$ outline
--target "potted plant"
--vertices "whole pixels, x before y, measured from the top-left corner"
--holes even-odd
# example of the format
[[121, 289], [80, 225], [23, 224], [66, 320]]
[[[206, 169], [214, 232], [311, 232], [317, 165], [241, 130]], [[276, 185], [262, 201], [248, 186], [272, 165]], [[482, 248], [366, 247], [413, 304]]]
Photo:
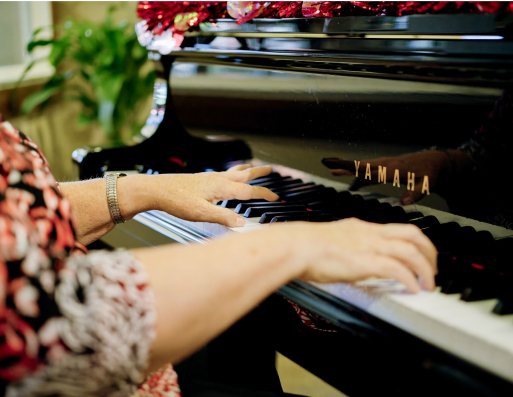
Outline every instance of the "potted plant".
[[[56, 70], [40, 91], [35, 92], [23, 101], [21, 109], [25, 115], [37, 108], [43, 108], [56, 101], [71, 100], [81, 102], [81, 111], [76, 121], [79, 126], [98, 123], [113, 145], [123, 144], [127, 135], [134, 136], [138, 134], [143, 124], [137, 120], [137, 111], [146, 101], [153, 91], [155, 73], [147, 56], [147, 50], [139, 44], [134, 28], [125, 22], [114, 24], [112, 20], [113, 8], [110, 8], [105, 22], [98, 24], [88, 21], [68, 21], [61, 27], [53, 27], [55, 33], [53, 39], [42, 39], [43, 28], [34, 32], [32, 41], [28, 43], [27, 50], [31, 55], [38, 46], [52, 46], [47, 59]], [[26, 74], [40, 58], [29, 63], [19, 82]]]

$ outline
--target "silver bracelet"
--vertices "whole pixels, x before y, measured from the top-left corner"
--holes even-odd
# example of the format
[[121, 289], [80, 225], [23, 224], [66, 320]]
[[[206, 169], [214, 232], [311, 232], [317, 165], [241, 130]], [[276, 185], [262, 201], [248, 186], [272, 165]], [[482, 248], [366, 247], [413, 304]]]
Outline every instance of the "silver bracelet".
[[110, 213], [112, 219], [115, 224], [126, 223], [122, 216], [120, 210], [117, 197], [117, 178], [127, 176], [123, 173], [113, 173], [105, 176], [107, 183], [107, 200]]

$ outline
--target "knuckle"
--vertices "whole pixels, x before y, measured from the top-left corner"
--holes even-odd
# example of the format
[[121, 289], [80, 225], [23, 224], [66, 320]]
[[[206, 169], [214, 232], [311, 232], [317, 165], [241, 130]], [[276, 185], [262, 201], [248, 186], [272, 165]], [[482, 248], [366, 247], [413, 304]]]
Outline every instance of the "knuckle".
[[405, 242], [401, 244], [403, 244], [403, 247], [401, 248], [406, 256], [412, 258], [418, 258], [419, 254], [418, 250], [417, 249], [414, 245], [410, 243]]
[[237, 195], [242, 199], [250, 199], [253, 191], [253, 186], [243, 183], [235, 182], [233, 186], [234, 188], [238, 193]]

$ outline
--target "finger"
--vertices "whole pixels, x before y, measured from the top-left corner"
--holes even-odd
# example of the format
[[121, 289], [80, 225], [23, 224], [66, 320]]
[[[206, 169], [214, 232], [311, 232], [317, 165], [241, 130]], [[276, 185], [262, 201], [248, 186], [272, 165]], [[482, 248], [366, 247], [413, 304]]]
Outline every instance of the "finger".
[[222, 224], [222, 225], [230, 227], [240, 227], [245, 225], [245, 219], [239, 215], [234, 213], [232, 210], [213, 205], [205, 201], [195, 212], [195, 217], [194, 221], [199, 222], [206, 222]]
[[375, 254], [367, 254], [360, 257], [359, 263], [362, 267], [366, 278], [374, 277], [387, 279], [390, 278], [395, 280], [405, 285], [408, 290], [413, 293], [416, 293], [420, 291], [420, 286], [413, 272], [402, 264], [401, 262], [393, 258], [387, 256]]
[[414, 203], [418, 201], [423, 198], [425, 194], [422, 193], [422, 183], [416, 183], [413, 191], [407, 190], [403, 195], [401, 198], [401, 201], [403, 205], [409, 205]]
[[357, 162], [340, 158], [323, 158], [322, 163], [327, 167], [331, 169], [338, 169], [350, 171], [352, 174], [356, 174], [356, 166], [358, 162], [358, 172], [364, 171], [368, 164], [370, 164], [371, 172], [377, 175], [379, 165], [383, 166], [387, 166], [390, 162], [394, 160], [393, 158], [382, 157], [377, 159], [368, 160], [364, 160]]
[[263, 187], [249, 185], [241, 183], [231, 182], [226, 193], [233, 198], [242, 200], [257, 199], [263, 199], [269, 201], [276, 201], [280, 197], [268, 189]]
[[219, 173], [218, 175], [231, 181], [236, 182], [245, 183], [257, 178], [261, 177], [266, 176], [272, 172], [272, 166], [263, 166], [257, 167], [249, 168], [243, 171], [227, 172]]
[[354, 173], [356, 169], [354, 161], [342, 159], [343, 158], [323, 158], [322, 160], [323, 166], [324, 164], [327, 168], [334, 169], [341, 169], [349, 171], [353, 173]]
[[333, 176], [350, 176], [354, 174], [347, 170], [339, 169], [334, 169], [330, 171]]
[[226, 172], [242, 171], [252, 167], [252, 165], [250, 164], [241, 164], [229, 168]]
[[430, 291], [435, 288], [434, 275], [433, 269], [428, 260], [418, 249], [414, 244], [401, 240], [385, 240], [380, 243], [375, 244], [374, 248], [379, 254], [394, 258], [399, 261], [419, 276], [422, 281], [423, 288]]
[[398, 239], [410, 242], [416, 246], [419, 250], [427, 259], [431, 267], [437, 272], [437, 252], [436, 248], [433, 244], [422, 232], [419, 228], [413, 225], [393, 224], [382, 225], [367, 223], [367, 227], [375, 230], [379, 235], [388, 239]]

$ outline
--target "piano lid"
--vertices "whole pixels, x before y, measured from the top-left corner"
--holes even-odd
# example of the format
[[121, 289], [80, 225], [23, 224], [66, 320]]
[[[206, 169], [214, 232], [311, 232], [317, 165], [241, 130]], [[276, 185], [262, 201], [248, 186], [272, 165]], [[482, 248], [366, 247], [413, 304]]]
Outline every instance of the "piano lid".
[[[513, 44], [507, 36], [495, 37], [498, 31], [496, 15], [436, 15], [392, 18], [374, 17], [339, 18], [307, 20], [268, 20], [239, 25], [229, 22], [187, 35], [182, 49], [170, 52], [173, 63], [170, 74], [171, 100], [179, 120], [191, 134], [204, 137], [216, 133], [242, 138], [250, 144], [254, 157], [266, 162], [283, 165], [321, 177], [343, 182], [353, 190], [362, 189], [393, 197], [405, 204], [411, 202], [513, 229], [512, 207], [504, 185], [513, 141], [511, 130], [513, 119], [510, 86], [513, 81]], [[311, 32], [333, 26], [349, 26], [345, 31], [368, 24], [373, 18], [403, 27], [397, 38], [353, 37], [333, 37], [329, 34]], [[426, 18], [442, 21], [461, 37], [449, 39], [438, 30], [436, 38], [403, 37], [405, 32], [418, 34], [433, 33], [428, 23], [412, 22]], [[296, 32], [286, 37], [286, 26], [311, 29], [300, 38]], [[461, 33], [487, 32], [486, 37], [467, 40]], [[252, 31], [267, 33], [261, 37], [250, 37]], [[410, 30], [416, 26], [425, 26], [426, 31]], [[466, 25], [463, 20], [476, 22]], [[245, 31], [241, 37], [234, 33]]]

